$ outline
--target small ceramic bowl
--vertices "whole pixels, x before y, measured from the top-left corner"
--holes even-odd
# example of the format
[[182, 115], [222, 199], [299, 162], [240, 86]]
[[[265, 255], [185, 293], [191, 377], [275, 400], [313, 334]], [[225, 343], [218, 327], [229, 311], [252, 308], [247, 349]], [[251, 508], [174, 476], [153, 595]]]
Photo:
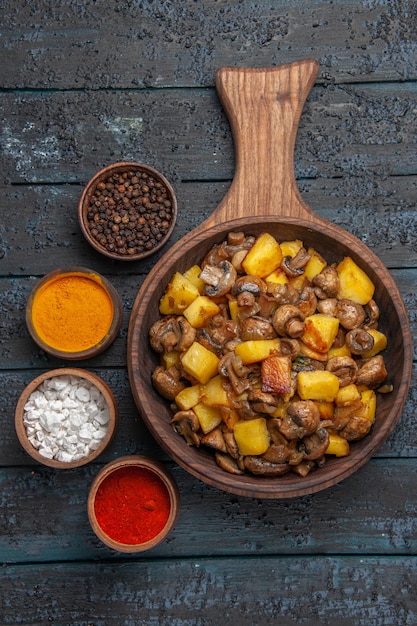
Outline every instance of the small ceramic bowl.
[[121, 300], [117, 291], [108, 280], [93, 270], [76, 266], [52, 271], [38, 281], [29, 296], [26, 308], [26, 323], [33, 340], [46, 352], [55, 357], [70, 360], [82, 360], [94, 357], [109, 347], [116, 337], [121, 325], [123, 313]]
[[79, 223], [84, 236], [95, 250], [114, 260], [135, 261], [145, 258], [161, 249], [169, 239], [173, 231], [177, 216], [177, 202], [173, 188], [165, 177], [150, 166], [134, 162], [119, 162], [106, 167], [95, 174], [87, 184], [80, 198], [78, 208]]
[[[15, 409], [15, 427], [18, 438], [23, 448], [33, 459], [42, 464], [56, 469], [69, 469], [84, 465], [94, 460], [107, 448], [114, 436], [118, 419], [118, 411], [116, 401], [110, 388], [100, 377], [88, 371], [78, 368], [60, 368], [43, 373], [28, 384], [20, 396]], [[75, 450], [77, 446], [81, 455], [78, 459]]]
[[87, 507], [90, 524], [97, 537], [107, 546], [120, 552], [136, 553], [151, 549], [164, 541], [176, 522], [180, 507], [180, 501], [178, 488], [172, 476], [161, 463], [140, 455], [130, 455], [118, 459], [108, 464], [97, 474], [90, 488]]

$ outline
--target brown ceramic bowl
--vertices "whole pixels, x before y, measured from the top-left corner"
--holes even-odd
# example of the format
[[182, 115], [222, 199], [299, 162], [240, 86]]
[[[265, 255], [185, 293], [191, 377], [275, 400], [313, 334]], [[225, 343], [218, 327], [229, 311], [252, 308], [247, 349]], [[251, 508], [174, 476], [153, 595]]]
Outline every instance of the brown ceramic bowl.
[[[88, 499], [88, 516], [93, 530], [100, 540], [109, 547], [120, 552], [141, 552], [153, 548], [165, 540], [175, 524], [179, 513], [180, 505], [180, 500], [178, 488], [172, 476], [161, 463], [140, 455], [130, 455], [115, 460], [105, 466], [96, 476], [91, 486]], [[162, 490], [168, 502], [165, 521], [156, 534], [149, 532], [148, 536], [142, 540], [134, 543], [127, 543], [111, 536], [111, 531], [106, 532], [99, 523], [99, 515], [95, 508], [96, 501], [106, 480], [115, 478], [117, 476], [118, 492], [115, 497], [123, 499], [123, 505], [118, 504], [120, 521], [118, 531], [123, 527], [126, 498], [133, 497], [135, 510], [135, 526], [140, 528], [142, 521], [142, 527], [149, 523], [155, 511], [159, 512], [160, 504], [158, 492]], [[133, 469], [135, 473], [134, 494], [130, 491], [128, 497], [123, 490], [123, 474], [130, 473]], [[154, 491], [149, 492], [149, 486], [143, 486], [149, 479], [154, 480]], [[127, 528], [131, 529], [129, 523]], [[142, 489], [146, 489], [146, 494]], [[131, 515], [131, 511], [127, 514]]]
[[95, 250], [113, 260], [134, 261], [143, 259], [155, 253], [165, 245], [173, 232], [177, 216], [177, 203], [175, 194], [171, 185], [163, 175], [150, 166], [134, 162], [119, 162], [106, 167], [95, 174], [87, 184], [79, 200], [78, 215], [81, 229], [86, 239]]
[[[94, 460], [107, 448], [114, 436], [118, 419], [118, 413], [116, 401], [111, 390], [105, 382], [95, 374], [80, 368], [63, 368], [48, 371], [42, 374], [30, 382], [26, 387], [19, 398], [15, 411], [15, 427], [18, 438], [22, 446], [25, 450], [33, 459], [42, 464], [53, 468], [62, 469], [69, 469], [82, 466]], [[40, 453], [38, 449], [29, 440], [27, 428], [24, 421], [25, 408], [32, 393], [36, 391], [43, 383], [55, 377], [74, 377], [82, 379], [99, 390], [103, 396], [108, 409], [109, 418], [106, 427], [106, 433], [96, 448], [91, 450], [83, 457], [76, 460], [63, 461], [56, 458], [49, 458]]]
[[[387, 439], [402, 413], [411, 380], [412, 346], [410, 326], [402, 298], [391, 275], [375, 254], [356, 237], [313, 213], [298, 193], [293, 171], [293, 151], [298, 122], [304, 101], [314, 81], [318, 66], [316, 62], [310, 60], [276, 68], [249, 70], [242, 68], [224, 68], [217, 73], [217, 87], [229, 117], [235, 142], [237, 167], [232, 186], [223, 201], [206, 221], [174, 245], [154, 267], [143, 283], [132, 309], [128, 340], [128, 367], [133, 396], [144, 420], [156, 440], [177, 463], [199, 479], [222, 490], [244, 496], [273, 499], [294, 497], [318, 492], [343, 480], [363, 466]], [[170, 423], [173, 414], [169, 402], [160, 396], [153, 387], [151, 378], [153, 370], [159, 363], [159, 356], [151, 350], [149, 343], [149, 328], [159, 317], [159, 300], [175, 271], [183, 272], [196, 263], [200, 263], [212, 246], [224, 241], [230, 231], [239, 231], [256, 236], [267, 231], [279, 241], [301, 239], [306, 247], [313, 246], [331, 265], [349, 255], [366, 273], [376, 286], [374, 298], [381, 310], [380, 329], [387, 335], [388, 343], [384, 356], [393, 392], [378, 395], [377, 414], [371, 432], [361, 440], [351, 444], [351, 455], [341, 458], [329, 458], [324, 467], [310, 472], [304, 479], [292, 473], [276, 478], [231, 474], [218, 467], [211, 451], [189, 445], [173, 429]]]
[[[52, 271], [38, 281], [29, 296], [26, 308], [26, 321], [28, 329], [34, 341], [46, 352], [55, 357], [67, 360], [85, 360], [96, 356], [108, 348], [115, 339], [121, 326], [123, 313], [121, 299], [116, 289], [107, 279], [91, 269], [75, 266]], [[47, 317], [42, 317], [42, 327], [36, 323], [38, 297], [43, 297], [49, 286], [59, 281], [63, 282], [72, 277], [91, 283], [90, 291], [94, 288], [101, 297], [97, 302], [87, 295], [85, 300], [79, 300], [75, 288], [68, 297], [68, 291], [60, 302], [55, 301], [48, 308]], [[70, 320], [71, 327], [65, 330], [70, 332], [71, 338], [68, 345], [61, 345], [61, 325], [51, 321], [59, 318], [59, 307], [64, 305], [68, 300], [74, 301], [79, 314], [87, 320], [87, 310], [93, 325], [101, 312], [105, 303], [109, 318], [95, 342], [90, 345], [88, 342], [90, 331], [85, 325], [78, 325], [74, 315]], [[52, 330], [54, 327], [59, 329], [60, 336], [54, 334]]]

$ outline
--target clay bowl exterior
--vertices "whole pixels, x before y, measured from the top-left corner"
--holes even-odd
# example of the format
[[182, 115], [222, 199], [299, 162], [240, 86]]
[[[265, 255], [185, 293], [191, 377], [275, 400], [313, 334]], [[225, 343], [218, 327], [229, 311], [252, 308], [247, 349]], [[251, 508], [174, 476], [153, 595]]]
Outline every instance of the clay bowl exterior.
[[[115, 460], [106, 465], [102, 469], [96, 476], [90, 488], [87, 505], [88, 515], [91, 526], [98, 538], [106, 545], [116, 551], [128, 553], [137, 553], [145, 551], [155, 547], [164, 541], [173, 528], [177, 520], [180, 509], [180, 497], [177, 485], [171, 474], [166, 469], [162, 463], [141, 455], [128, 455]], [[170, 512], [166, 523], [163, 529], [151, 539], [145, 542], [138, 544], [129, 544], [121, 543], [111, 538], [103, 531], [97, 520], [94, 506], [95, 502], [95, 498], [102, 482], [115, 471], [129, 466], [143, 468], [154, 474], [166, 488], [170, 499]]]
[[[115, 398], [109, 386], [98, 376], [86, 370], [79, 368], [61, 368], [45, 372], [37, 377], [28, 384], [21, 394], [18, 400], [15, 411], [15, 429], [19, 440], [23, 448], [34, 460], [43, 465], [57, 469], [70, 469], [86, 465], [103, 453], [113, 439], [116, 430], [118, 419], [118, 410]], [[103, 395], [109, 410], [109, 421], [106, 435], [102, 440], [99, 447], [81, 459], [69, 462], [64, 462], [54, 459], [47, 458], [40, 454], [28, 439], [24, 422], [24, 408], [30, 396], [45, 380], [59, 376], [67, 376], [69, 375], [82, 378], [95, 385]]]
[[[226, 491], [240, 495], [268, 498], [285, 498], [317, 492], [339, 482], [360, 468], [388, 438], [401, 414], [410, 382], [411, 354], [411, 342], [406, 315], [392, 279], [371, 252], [365, 255], [360, 245], [354, 245], [338, 230], [307, 223], [253, 218], [240, 220], [208, 230], [190, 241], [182, 243], [181, 251], [171, 251], [171, 261], [160, 265], [139, 293], [131, 317], [128, 344], [128, 362], [132, 393], [143, 418], [154, 438], [177, 463], [202, 481]], [[148, 336], [150, 327], [160, 316], [158, 310], [159, 301], [174, 271], [183, 272], [196, 263], [200, 263], [206, 252], [215, 244], [225, 240], [228, 233], [235, 229], [255, 236], [268, 231], [280, 241], [299, 239], [316, 250], [330, 263], [342, 260], [344, 256], [350, 256], [367, 274], [376, 286], [374, 298], [381, 310], [379, 329], [388, 336], [388, 345], [383, 355], [394, 390], [388, 394], [378, 394], [377, 417], [370, 433], [360, 441], [352, 443], [350, 456], [342, 458], [328, 458], [325, 466], [312, 472], [305, 478], [290, 474], [276, 478], [257, 477], [249, 475], [237, 476], [226, 472], [218, 467], [210, 451], [187, 445], [184, 439], [174, 432], [169, 422], [173, 414], [169, 402], [161, 397], [152, 386], [151, 377], [152, 371], [159, 363], [159, 356], [150, 349]]]
[[[120, 329], [122, 321], [123, 313], [122, 303], [119, 294], [112, 284], [103, 276], [92, 270], [87, 268], [75, 266], [65, 268], [57, 269], [49, 273], [37, 282], [29, 296], [26, 308], [26, 321], [27, 327], [32, 338], [37, 344], [41, 348], [50, 355], [58, 358], [72, 361], [89, 359], [94, 357], [106, 350], [114, 341]], [[112, 302], [113, 308], [113, 318], [109, 330], [97, 344], [81, 351], [64, 351], [51, 346], [40, 337], [33, 323], [32, 314], [32, 310], [34, 299], [38, 291], [51, 281], [52, 281], [63, 275], [79, 275], [87, 278], [95, 282], [105, 290]]]
[[[177, 202], [175, 193], [169, 181], [159, 172], [153, 168], [145, 164], [134, 162], [123, 161], [118, 163], [112, 164], [97, 172], [90, 180], [85, 187], [79, 201], [78, 208], [78, 217], [81, 230], [88, 243], [98, 252], [107, 257], [113, 260], [124, 261], [136, 261], [144, 259], [157, 252], [165, 245], [171, 236], [174, 229], [177, 217]], [[116, 251], [111, 251], [97, 241], [91, 234], [87, 217], [91, 199], [99, 183], [106, 181], [111, 175], [118, 174], [122, 174], [131, 171], [144, 173], [151, 177], [156, 181], [161, 183], [166, 189], [167, 197], [171, 203], [171, 219], [169, 227], [160, 241], [149, 250], [145, 250], [134, 254], [120, 254]]]

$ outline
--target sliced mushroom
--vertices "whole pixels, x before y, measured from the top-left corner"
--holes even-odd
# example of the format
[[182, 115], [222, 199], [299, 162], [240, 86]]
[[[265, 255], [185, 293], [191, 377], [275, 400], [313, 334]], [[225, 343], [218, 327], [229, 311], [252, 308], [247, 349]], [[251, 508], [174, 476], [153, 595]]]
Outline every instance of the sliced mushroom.
[[264, 459], [273, 463], [284, 463], [288, 461], [289, 454], [288, 445], [288, 441], [287, 443], [283, 436], [282, 439], [286, 442], [281, 444], [273, 443], [271, 444], [266, 452], [262, 456]]
[[291, 468], [294, 473], [303, 478], [305, 478], [316, 466], [317, 465], [313, 462], [315, 461], [311, 461], [304, 459], [301, 462]]
[[229, 255], [227, 249], [227, 242], [222, 242], [221, 244], [217, 244], [212, 247], [206, 255], [201, 263], [201, 267], [204, 269], [206, 265], [217, 265], [223, 261], [228, 259]]
[[166, 369], [161, 366], [157, 366], [152, 374], [152, 381], [155, 388], [162, 396], [170, 400], [174, 399], [176, 395], [186, 387], [185, 383], [181, 379], [181, 372], [174, 366], [169, 367], [171, 368]]
[[247, 378], [250, 371], [248, 367], [244, 366], [239, 356], [232, 352], [227, 352], [221, 359], [218, 366], [218, 370], [221, 375], [228, 379], [232, 387], [234, 393], [238, 396], [248, 389], [252, 382]]
[[372, 298], [364, 307], [365, 315], [365, 319], [363, 325], [364, 328], [368, 329], [372, 329], [377, 328], [380, 314], [379, 308], [375, 301]]
[[221, 427], [219, 426], [204, 435], [201, 439], [201, 443], [207, 446], [215, 449], [225, 453], [228, 451], [226, 445], [222, 431]]
[[299, 296], [299, 292], [293, 286], [288, 283], [283, 284], [273, 283], [268, 282], [267, 285], [267, 293], [273, 296], [275, 302], [279, 305], [290, 304], [294, 304], [298, 302]]
[[287, 413], [281, 421], [280, 430], [283, 435], [289, 440], [296, 439], [300, 439], [315, 432], [319, 426], [320, 422], [320, 414], [318, 409], [314, 402], [310, 400], [290, 402], [287, 408]]
[[386, 380], [388, 373], [386, 369], [384, 360], [381, 354], [361, 362], [357, 375], [356, 384], [361, 385], [365, 385], [371, 388], [376, 388]]
[[283, 356], [289, 356], [293, 360], [300, 355], [300, 344], [297, 339], [287, 338], [285, 337], [281, 339], [280, 346], [280, 351]]
[[249, 275], [245, 275], [238, 278], [234, 283], [232, 290], [232, 295], [236, 296], [244, 292], [249, 293], [256, 297], [260, 297], [261, 293], [266, 293], [267, 287], [265, 282], [261, 278]]
[[303, 274], [305, 265], [307, 264], [311, 256], [303, 246], [300, 249], [294, 257], [288, 256], [283, 257], [281, 263], [281, 267], [284, 271], [289, 277], [295, 277]]
[[234, 434], [231, 430], [223, 432], [223, 437], [226, 447], [227, 452], [232, 458], [237, 459], [241, 456], [235, 439]]
[[191, 345], [195, 339], [196, 331], [183, 316], [170, 315], [162, 318], [153, 324], [149, 332], [151, 346], [158, 353], [170, 352], [174, 349], [181, 351], [187, 350]]
[[188, 445], [200, 446], [200, 438], [198, 434], [200, 427], [200, 425], [197, 417], [191, 409], [187, 411], [178, 411], [173, 417], [170, 422], [176, 432], [184, 437]]
[[320, 273], [315, 276], [312, 281], [314, 286], [319, 288], [315, 290], [317, 296], [322, 299], [327, 298], [331, 298], [336, 297], [339, 291], [340, 286], [340, 282], [338, 274], [336, 268], [333, 266], [326, 266]]
[[295, 305], [287, 304], [279, 307], [275, 312], [272, 319], [273, 326], [278, 335], [283, 337], [288, 336], [294, 338], [296, 338], [302, 335], [304, 331], [304, 317], [300, 310]]
[[239, 466], [237, 461], [227, 454], [217, 451], [215, 454], [215, 459], [218, 466], [222, 469], [232, 474], [240, 475], [244, 474], [244, 470]]
[[365, 312], [363, 306], [348, 299], [340, 299], [337, 304], [335, 316], [339, 319], [340, 324], [346, 329], [349, 330], [357, 328], [362, 324], [365, 319]]
[[252, 408], [255, 413], [263, 413], [271, 415], [276, 411], [277, 405], [277, 399], [272, 393], [268, 393], [261, 390], [262, 389], [254, 388], [249, 390], [248, 395], [248, 401]]
[[252, 316], [240, 321], [240, 338], [244, 341], [276, 338], [277, 335], [270, 321], [261, 317]]
[[302, 313], [305, 318], [315, 313], [317, 306], [317, 298], [313, 288], [310, 286], [305, 286], [302, 290], [300, 294], [300, 298], [297, 306]]
[[216, 265], [212, 264], [206, 264], [199, 276], [206, 284], [204, 290], [207, 295], [213, 297], [224, 295], [230, 291], [237, 277], [237, 273], [236, 270], [230, 262], [225, 259]]
[[363, 403], [359, 400], [357, 400], [348, 405], [340, 406], [336, 406], [331, 420], [333, 425], [331, 427], [339, 431], [343, 429], [347, 425], [349, 421], [352, 417], [363, 409]]
[[262, 457], [254, 456], [244, 456], [244, 464], [247, 470], [253, 474], [273, 477], [274, 476], [280, 476], [284, 475], [290, 471], [290, 466], [286, 463], [273, 463], [269, 461]]
[[368, 332], [364, 329], [359, 328], [355, 328], [346, 333], [346, 343], [350, 350], [352, 354], [359, 355], [363, 354], [371, 350], [374, 344], [374, 337]]
[[314, 433], [303, 438], [298, 448], [304, 453], [304, 458], [308, 460], [315, 460], [321, 457], [325, 452], [328, 446], [329, 440], [329, 435], [327, 429], [319, 427]]
[[353, 358], [346, 356], [341, 356], [339, 357], [334, 357], [329, 359], [326, 365], [326, 370], [336, 375], [339, 379], [340, 388], [343, 387], [356, 381], [357, 374], [358, 368], [357, 364]]

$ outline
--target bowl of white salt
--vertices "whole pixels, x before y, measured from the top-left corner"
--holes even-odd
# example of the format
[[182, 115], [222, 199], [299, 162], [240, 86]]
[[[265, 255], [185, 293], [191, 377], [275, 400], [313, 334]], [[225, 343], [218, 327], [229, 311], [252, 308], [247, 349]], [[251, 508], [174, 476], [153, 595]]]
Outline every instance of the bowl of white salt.
[[55, 468], [75, 468], [86, 464], [99, 456], [111, 442], [115, 432], [118, 416], [117, 405], [111, 389], [100, 377], [88, 371], [78, 368], [61, 368], [43, 373], [29, 383], [22, 393], [17, 403], [15, 413], [15, 427], [18, 438], [25, 451], [34, 459], [44, 465]]

